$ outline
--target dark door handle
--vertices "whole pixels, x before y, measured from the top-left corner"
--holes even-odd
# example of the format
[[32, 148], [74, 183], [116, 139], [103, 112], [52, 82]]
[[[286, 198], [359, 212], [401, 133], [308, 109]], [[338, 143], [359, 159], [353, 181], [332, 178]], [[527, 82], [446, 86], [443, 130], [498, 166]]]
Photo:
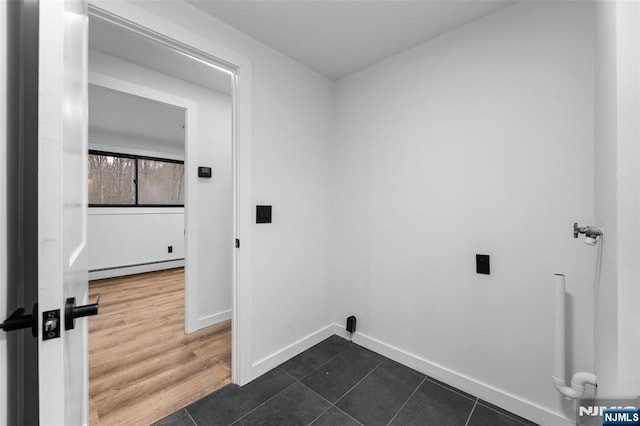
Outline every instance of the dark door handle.
[[65, 330], [75, 329], [75, 319], [77, 318], [96, 315], [98, 314], [98, 310], [100, 298], [100, 295], [98, 295], [94, 304], [83, 305], [81, 306], [76, 306], [75, 297], [68, 298], [66, 301], [65, 310]]
[[2, 329], [6, 332], [27, 328], [31, 328], [31, 333], [33, 337], [38, 337], [38, 306], [36, 302], [33, 307], [32, 313], [24, 316], [25, 308], [18, 308], [0, 325], [0, 329]]

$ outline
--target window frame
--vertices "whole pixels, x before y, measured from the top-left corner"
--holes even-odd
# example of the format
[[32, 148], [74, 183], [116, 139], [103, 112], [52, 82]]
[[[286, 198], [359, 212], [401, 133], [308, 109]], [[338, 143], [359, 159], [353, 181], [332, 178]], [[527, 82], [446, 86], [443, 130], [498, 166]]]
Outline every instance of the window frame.
[[88, 155], [98, 155], [116, 157], [134, 160], [134, 192], [135, 204], [100, 204], [88, 203], [88, 208], [168, 208], [185, 207], [185, 204], [139, 204], [138, 176], [139, 160], [147, 160], [170, 163], [184, 165], [184, 160], [178, 160], [149, 156], [130, 154], [113, 152], [101, 150], [96, 150], [88, 149]]

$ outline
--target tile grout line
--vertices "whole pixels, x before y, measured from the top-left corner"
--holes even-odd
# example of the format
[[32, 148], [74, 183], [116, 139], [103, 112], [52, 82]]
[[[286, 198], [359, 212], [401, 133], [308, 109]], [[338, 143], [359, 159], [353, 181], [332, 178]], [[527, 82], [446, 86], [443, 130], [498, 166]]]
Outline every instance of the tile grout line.
[[[263, 405], [265, 405], [272, 399], [276, 397], [297, 382], [318, 396], [329, 404], [329, 407], [317, 416], [309, 425], [313, 424], [315, 422], [333, 407], [335, 408], [357, 423], [362, 426], [360, 422], [342, 410], [323, 396], [301, 381], [308, 376], [345, 352], [349, 348], [346, 348], [304, 376], [299, 379], [294, 376], [281, 366], [276, 366], [294, 380], [294, 382], [268, 400], [253, 409], [234, 421], [231, 425], [236, 423]], [[375, 367], [362, 379], [357, 383], [336, 401], [337, 402], [354, 388], [381, 365], [387, 360], [384, 360]]]
[[301, 381], [298, 379], [283, 368], [280, 366], [275, 367], [280, 369], [296, 381]]
[[[492, 407], [479, 402], [480, 401], [478, 398], [478, 403], [484, 408], [491, 410], [494, 412], [509, 418], [514, 421], [525, 426], [532, 423], [531, 421], [512, 412], [508, 411], [496, 406]], [[530, 423], [524, 423], [528, 421]]]
[[[310, 425], [316, 421], [333, 407], [335, 408], [359, 424], [362, 425], [359, 421], [342, 410], [336, 405], [317, 392], [313, 389], [301, 381], [321, 368], [347, 351], [351, 347], [349, 345], [332, 357], [327, 360], [305, 375], [298, 379], [281, 366], [277, 367], [281, 369], [288, 375], [314, 393], [330, 404], [330, 406], [310, 423]], [[341, 399], [381, 365], [387, 360], [384, 360], [375, 367], [362, 379], [351, 388], [336, 401], [336, 403]], [[349, 341], [350, 344], [354, 346], [361, 347], [361, 346]], [[239, 419], [235, 421], [241, 420]]]
[[300, 381], [298, 381], [298, 383], [313, 393], [318, 396], [329, 404], [329, 407], [325, 410], [319, 415], [310, 423], [309, 422], [309, 426], [319, 419], [321, 417], [335, 405], [330, 402], [330, 401], [310, 387]]
[[477, 397], [472, 408], [465, 424], [465, 426], [468, 426], [469, 423], [477, 405], [479, 400], [479, 398]]
[[354, 419], [346, 413], [345, 413], [323, 396], [310, 387], [301, 381], [310, 375], [342, 354], [349, 349], [349, 345], [347, 347], [336, 354], [305, 375], [298, 379], [281, 366], [278, 367], [300, 384], [315, 394], [328, 403], [329, 403], [329, 407], [321, 413], [314, 419], [309, 423], [309, 426], [315, 422], [321, 417], [325, 414], [333, 407], [334, 407], [361, 425], [361, 423]]
[[334, 404], [316, 391], [304, 383], [302, 383], [302, 381], [297, 379], [286, 371], [287, 370], [281, 369], [284, 371], [297, 381], [301, 385], [315, 394], [325, 401], [331, 406], [335, 405]]
[[321, 413], [308, 424], [308, 426], [310, 426], [326, 413], [334, 406], [332, 405], [331, 404], [328, 408]]
[[260, 404], [240, 417], [234, 421], [229, 424], [231, 425], [235, 424], [239, 421], [246, 417], [250, 414], [255, 411], [259, 408], [265, 405], [273, 399], [295, 384], [297, 384], [296, 383], [295, 379], [291, 384], [287, 386], [283, 389], [261, 404]]
[[[255, 411], [259, 408], [265, 405], [273, 399], [295, 384], [299, 383], [318, 395], [330, 404], [329, 408], [322, 413], [323, 414], [331, 408], [331, 406], [336, 406], [321, 395], [316, 392], [308, 386], [301, 382], [301, 380], [341, 354], [347, 350], [345, 349], [338, 354], [333, 357], [329, 360], [318, 367], [308, 374], [304, 376], [299, 380], [279, 365], [274, 368], [278, 368], [281, 370], [295, 381], [276, 394], [261, 404], [246, 413], [229, 424], [231, 425], [235, 424]], [[370, 372], [365, 377], [365, 378], [378, 368], [386, 360], [384, 360], [379, 364]], [[354, 386], [354, 387], [358, 385], [364, 378]], [[351, 391], [354, 388], [351, 388], [347, 393]], [[314, 421], [318, 419], [316, 418]]]
[[187, 409], [187, 407], [185, 407], [184, 410], [189, 418], [192, 422], [194, 426], [198, 426], [196, 422], [191, 415]]
[[465, 392], [454, 387], [443, 382], [437, 381], [437, 379], [432, 379], [431, 377], [427, 376], [427, 380], [432, 383], [439, 386], [444, 389], [448, 390], [470, 400], [479, 399], [478, 397]]
[[360, 425], [364, 426], [363, 423], [362, 423], [349, 414], [347, 413], [339, 407], [338, 407], [334, 405], [335, 408]]
[[386, 359], [382, 361], [367, 374], [359, 381], [342, 395], [341, 397], [337, 399], [334, 405], [338, 403], [341, 400], [356, 387], [361, 383], [368, 377], [383, 364], [386, 360]]
[[300, 383], [300, 384], [311, 391], [330, 404], [330, 406], [319, 416], [315, 419], [313, 421], [310, 425], [314, 422], [316, 421], [323, 415], [333, 407], [334, 408], [335, 408], [353, 420], [360, 425], [362, 425], [363, 424], [347, 413], [339, 407], [332, 403], [327, 399], [316, 391], [305, 384], [301, 382]]
[[415, 394], [422, 385], [427, 379], [427, 378], [426, 374], [425, 376], [421, 382], [420, 382], [416, 388], [402, 405], [394, 415], [389, 421], [387, 424], [387, 426], [391, 424], [393, 421], [407, 404], [409, 401]]
[[331, 405], [334, 405], [334, 403], [333, 403], [320, 394], [310, 387], [301, 382], [300, 383], [300, 384], [311, 391], [318, 396]]
[[329, 359], [325, 362], [320, 365], [316, 368], [299, 379], [295, 379], [301, 382], [304, 379], [322, 367], [344, 353], [349, 347], [347, 347], [334, 356]]
[[341, 409], [333, 403], [332, 403], [322, 395], [307, 385], [298, 380], [301, 385], [308, 389], [315, 394], [328, 403], [329, 403], [329, 407], [325, 410], [310, 423], [309, 422], [309, 426], [311, 425], [330, 410], [332, 407], [336, 409], [360, 425], [363, 426], [363, 424]]

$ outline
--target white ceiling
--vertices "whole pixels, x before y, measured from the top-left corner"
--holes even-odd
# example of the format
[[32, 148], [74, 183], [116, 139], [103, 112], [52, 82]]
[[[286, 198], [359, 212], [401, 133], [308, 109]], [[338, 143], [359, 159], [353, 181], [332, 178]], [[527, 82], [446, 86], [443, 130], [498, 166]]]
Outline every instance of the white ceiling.
[[192, 5], [333, 80], [337, 80], [467, 23], [494, 12], [513, 3], [509, 0], [428, 0], [416, 1], [390, 0], [382, 1], [348, 0], [336, 1], [304, 0], [272, 1], [206, 0], [186, 0]]
[[89, 128], [90, 132], [114, 134], [124, 139], [129, 138], [152, 141], [156, 143], [171, 145], [184, 146], [185, 136], [184, 130], [185, 114], [183, 109], [144, 98], [89, 84]]
[[205, 64], [180, 54], [129, 31], [113, 25], [94, 17], [90, 17], [89, 26], [89, 48], [98, 51], [137, 65], [141, 66], [229, 95], [231, 94], [231, 80], [230, 75]]

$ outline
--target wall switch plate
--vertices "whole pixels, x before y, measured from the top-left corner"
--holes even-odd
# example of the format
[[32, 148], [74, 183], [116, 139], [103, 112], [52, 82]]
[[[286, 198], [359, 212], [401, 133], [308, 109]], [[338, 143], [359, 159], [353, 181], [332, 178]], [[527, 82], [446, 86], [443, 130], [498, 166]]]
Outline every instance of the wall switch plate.
[[271, 223], [272, 221], [272, 206], [262, 205], [257, 205], [256, 208], [256, 223]]
[[172, 253], [173, 251], [173, 246], [169, 246], [167, 247], [168, 253]]
[[212, 168], [210, 167], [198, 167], [198, 177], [205, 178], [211, 178], [212, 176]]
[[476, 272], [479, 274], [483, 274], [490, 275], [490, 255], [476, 254]]

